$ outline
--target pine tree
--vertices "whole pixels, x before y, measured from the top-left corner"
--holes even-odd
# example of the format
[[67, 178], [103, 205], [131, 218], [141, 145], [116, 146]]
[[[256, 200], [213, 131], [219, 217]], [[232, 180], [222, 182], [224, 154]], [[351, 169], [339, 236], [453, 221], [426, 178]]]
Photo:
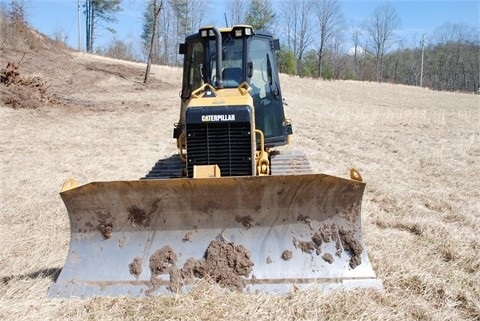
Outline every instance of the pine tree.
[[268, 29], [272, 26], [275, 15], [274, 11], [272, 8], [272, 4], [270, 0], [251, 0], [246, 19], [246, 23], [251, 26], [255, 29]]
[[[114, 14], [122, 10], [120, 4], [121, 0], [85, 0], [84, 9], [85, 7], [86, 25], [86, 48], [87, 52], [92, 52], [95, 38], [95, 34], [97, 27], [102, 26], [101, 22], [111, 23], [117, 21], [117, 20]], [[114, 32], [114, 30], [110, 28], [107, 28], [109, 31]]]

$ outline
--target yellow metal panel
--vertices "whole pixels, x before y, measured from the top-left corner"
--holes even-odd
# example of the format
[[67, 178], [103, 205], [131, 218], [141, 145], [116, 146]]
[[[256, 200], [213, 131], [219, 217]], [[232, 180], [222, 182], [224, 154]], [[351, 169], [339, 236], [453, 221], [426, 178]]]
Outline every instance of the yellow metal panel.
[[225, 89], [219, 89], [215, 91], [216, 97], [211, 97], [205, 98], [201, 97], [197, 98], [192, 98], [189, 103], [189, 107], [201, 107], [216, 106], [220, 105], [225, 106], [244, 105], [253, 106], [253, 100], [250, 95], [242, 94], [245, 89], [241, 88], [229, 88]]
[[194, 165], [193, 170], [193, 177], [196, 178], [204, 178], [221, 177], [221, 173], [220, 169], [218, 165]]

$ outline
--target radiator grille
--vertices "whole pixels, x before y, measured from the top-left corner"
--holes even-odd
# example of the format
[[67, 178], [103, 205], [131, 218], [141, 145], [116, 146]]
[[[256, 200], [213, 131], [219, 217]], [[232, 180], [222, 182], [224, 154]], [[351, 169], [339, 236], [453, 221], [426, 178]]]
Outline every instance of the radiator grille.
[[188, 176], [193, 177], [193, 165], [210, 165], [217, 164], [220, 168], [222, 176], [241, 176], [252, 175], [252, 163], [251, 134], [250, 123], [244, 123], [228, 122], [216, 123], [189, 124], [187, 126], [187, 162]]

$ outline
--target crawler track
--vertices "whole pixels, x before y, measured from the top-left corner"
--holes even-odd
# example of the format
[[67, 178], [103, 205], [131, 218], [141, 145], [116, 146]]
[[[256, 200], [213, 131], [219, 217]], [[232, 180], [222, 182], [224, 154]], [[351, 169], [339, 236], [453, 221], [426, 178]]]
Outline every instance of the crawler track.
[[178, 178], [182, 177], [181, 174], [182, 170], [185, 168], [185, 164], [179, 158], [178, 153], [167, 158], [158, 160], [151, 170], [147, 173], [143, 179], [165, 179]]
[[[284, 153], [273, 152], [270, 160], [272, 169], [272, 175], [288, 175], [311, 174], [312, 170], [308, 161], [307, 157], [303, 152], [297, 151], [290, 152]], [[170, 157], [158, 160], [149, 172], [141, 179], [161, 179], [178, 178], [182, 177], [181, 172], [185, 168], [185, 164], [180, 159], [177, 154]]]
[[[290, 151], [292, 152], [282, 153], [276, 152], [272, 153], [271, 160], [272, 175], [289, 175], [308, 174], [312, 173], [311, 167], [305, 154], [300, 151]], [[167, 158], [158, 160], [149, 172], [141, 179], [165, 179], [178, 178], [182, 177], [181, 172], [185, 168], [185, 164], [180, 159], [178, 155], [173, 155]]]
[[303, 152], [299, 151], [290, 151], [292, 152], [280, 153], [273, 153], [271, 156], [271, 175], [290, 175], [307, 174], [311, 174], [312, 172], [310, 164], [306, 156]]

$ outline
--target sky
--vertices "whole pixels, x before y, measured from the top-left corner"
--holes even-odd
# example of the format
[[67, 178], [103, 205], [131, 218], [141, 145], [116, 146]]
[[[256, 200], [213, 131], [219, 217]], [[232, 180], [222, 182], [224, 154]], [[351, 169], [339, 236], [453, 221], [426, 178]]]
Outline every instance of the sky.
[[[357, 25], [371, 15], [375, 8], [388, 2], [393, 6], [401, 20], [401, 25], [398, 31], [400, 36], [408, 42], [415, 42], [420, 39], [422, 34], [431, 35], [434, 30], [445, 23], [465, 23], [480, 30], [480, 0], [390, 0], [341, 0], [345, 20], [348, 25]], [[24, 0], [27, 7], [27, 18], [30, 25], [42, 33], [49, 36], [60, 35], [67, 39], [67, 43], [74, 48], [78, 48], [78, 0]], [[142, 30], [143, 20], [142, 16], [147, 0], [122, 0], [122, 11], [117, 14], [118, 22], [108, 25], [117, 31], [115, 35], [105, 30], [99, 30], [99, 34], [95, 45], [104, 45], [111, 43], [114, 38], [130, 43], [138, 43]], [[225, 12], [224, 0], [209, 0], [212, 9], [205, 19], [205, 25], [214, 24], [221, 26], [225, 25], [224, 11]], [[84, 40], [84, 20], [83, 11], [81, 7], [80, 12], [82, 47]], [[281, 5], [282, 0], [271, 0], [274, 6]], [[0, 0], [1, 4], [8, 4], [11, 0]], [[82, 5], [84, 0], [79, 0]]]

